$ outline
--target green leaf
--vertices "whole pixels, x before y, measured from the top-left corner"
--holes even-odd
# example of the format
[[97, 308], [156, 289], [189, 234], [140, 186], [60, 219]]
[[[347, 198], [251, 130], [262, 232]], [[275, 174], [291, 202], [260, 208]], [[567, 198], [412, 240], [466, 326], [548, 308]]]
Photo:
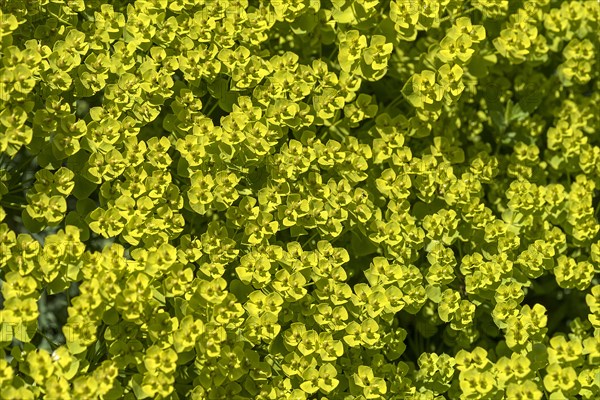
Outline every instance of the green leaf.
[[14, 337], [13, 328], [14, 325], [6, 322], [1, 322], [0, 324], [0, 328], [2, 333], [0, 336], [0, 344], [5, 345], [10, 344]]
[[331, 16], [337, 23], [342, 24], [351, 24], [356, 22], [355, 14], [353, 9], [350, 5], [342, 9], [336, 8], [332, 10]]
[[531, 364], [530, 368], [535, 371], [540, 370], [548, 365], [548, 353], [545, 345], [541, 343], [534, 343], [532, 346], [532, 350], [527, 353], [527, 357], [531, 360]]
[[74, 81], [75, 91], [74, 95], [79, 98], [83, 98], [90, 97], [94, 95], [94, 92], [91, 88], [87, 88], [82, 84], [81, 79], [77, 78]]
[[84, 217], [86, 216], [98, 207], [95, 201], [88, 198], [85, 198], [78, 201], [77, 200], [76, 206], [76, 210], [79, 215]]
[[146, 398], [151, 397], [150, 395], [145, 392], [142, 388], [142, 379], [143, 379], [141, 374], [134, 374], [130, 382], [132, 388], [135, 395], [137, 399], [142, 399]]
[[290, 227], [290, 236], [296, 238], [308, 234], [308, 231], [302, 227], [297, 225], [293, 225], [295, 226]]
[[77, 355], [75, 354], [80, 354], [87, 350], [87, 347], [82, 345], [81, 343], [73, 341], [67, 339], [67, 344], [66, 342], [67, 347], [72, 354]]
[[28, 324], [18, 324], [13, 326], [13, 332], [14, 338], [24, 343], [30, 343], [37, 330], [37, 322], [35, 321]]
[[31, 218], [27, 210], [23, 210], [21, 217], [24, 225], [27, 230], [32, 233], [36, 233], [40, 232], [46, 227], [46, 223], [45, 222], [36, 220]]
[[125, 398], [123, 397], [124, 391], [124, 390], [121, 384], [118, 380], [115, 380], [111, 389], [106, 393], [102, 396], [104, 400], [115, 400]]
[[229, 113], [233, 112], [233, 106], [237, 101], [238, 96], [239, 98], [239, 94], [235, 92], [228, 92], [219, 99], [218, 104], [221, 109]]
[[112, 307], [108, 309], [103, 313], [102, 319], [104, 323], [110, 326], [112, 325], [116, 325], [120, 319], [120, 315], [114, 307]]
[[217, 78], [207, 86], [209, 92], [211, 96], [217, 99], [221, 99], [225, 97], [229, 92], [229, 83], [227, 79], [223, 78]]
[[540, 93], [541, 88], [530, 88], [528, 87], [524, 90], [528, 90], [523, 97], [519, 100], [517, 104], [522, 111], [527, 115], [531, 114], [538, 108], [541, 103], [543, 99], [542, 95]]
[[502, 110], [494, 109], [489, 110], [489, 114], [495, 126], [502, 132], [506, 129], [507, 125], [507, 121], [505, 119], [505, 113], [502, 112]]
[[378, 251], [378, 247], [373, 244], [370, 239], [361, 233], [355, 231], [351, 231], [351, 243], [353, 254], [358, 257], [369, 255]]
[[70, 283], [68, 282], [67, 281], [66, 276], [60, 275], [46, 286], [46, 290], [48, 294], [52, 295], [56, 294], [61, 293], [68, 289]]
[[[468, 70], [470, 74], [477, 78], [482, 78], [488, 75], [491, 67], [497, 63], [497, 57], [494, 55], [484, 55], [476, 52], [471, 59], [468, 66]], [[486, 90], [483, 87], [482, 90]]]
[[177, 168], [177, 175], [187, 178], [189, 177], [189, 166], [188, 162], [183, 158], [178, 159]]
[[522, 110], [520, 104], [515, 104], [511, 101], [513, 100], [509, 100], [507, 105], [505, 119], [509, 123], [515, 121], [520, 121], [527, 117], [528, 113]]
[[233, 279], [229, 285], [229, 291], [236, 295], [237, 299], [241, 302], [245, 302], [249, 294], [255, 290], [250, 286], [245, 284], [241, 281], [237, 279]]
[[313, 31], [319, 21], [318, 18], [318, 14], [311, 10], [303, 14], [299, 17], [294, 20], [290, 25], [291, 30], [293, 31], [295, 35], [304, 35], [308, 33]]
[[173, 114], [167, 114], [163, 120], [163, 125], [162, 123], [163, 129], [164, 129], [168, 132], [174, 132], [174, 134], [177, 130], [177, 127], [179, 123], [179, 119]]
[[439, 303], [441, 301], [442, 297], [442, 292], [440, 287], [438, 286], [432, 286], [430, 285], [426, 287], [426, 289], [427, 297], [435, 303]]
[[81, 200], [86, 198], [90, 196], [99, 186], [95, 183], [91, 182], [82, 175], [78, 173], [74, 178], [75, 185], [72, 193], [77, 199]]

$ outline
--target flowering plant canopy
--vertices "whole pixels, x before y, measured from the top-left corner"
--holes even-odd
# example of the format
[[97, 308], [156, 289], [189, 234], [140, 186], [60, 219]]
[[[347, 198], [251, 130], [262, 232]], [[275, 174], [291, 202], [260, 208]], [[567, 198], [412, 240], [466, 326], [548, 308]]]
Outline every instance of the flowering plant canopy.
[[186, 399], [269, 400], [600, 399], [600, 120], [600, 2], [593, 0], [0, 0], [0, 399]]

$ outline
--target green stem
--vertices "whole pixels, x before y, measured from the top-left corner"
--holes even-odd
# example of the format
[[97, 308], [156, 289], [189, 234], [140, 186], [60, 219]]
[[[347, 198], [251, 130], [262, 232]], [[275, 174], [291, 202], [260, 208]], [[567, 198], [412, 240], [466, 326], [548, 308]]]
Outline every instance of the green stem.
[[4, 195], [7, 195], [19, 192], [23, 190], [24, 190], [24, 186], [34, 180], [35, 179], [31, 179], [29, 180], [20, 182], [20, 183], [15, 186], [13, 186], [9, 187], [9, 191]]
[[318, 234], [318, 232], [314, 232], [312, 236], [302, 245], [303, 248], [315, 238]]
[[424, 339], [422, 334], [418, 334], [418, 332], [415, 328], [415, 333], [418, 335], [417, 338], [419, 346], [418, 345], [419, 352], [419, 356], [424, 352], [428, 350], [426, 349], [425, 348]]
[[543, 382], [542, 376], [541, 375], [539, 371], [539, 369], [536, 373], [540, 380], [540, 383], [542, 388], [545, 395], [545, 398], [549, 398], [549, 395], [547, 391]]
[[330, 54], [325, 60], [330, 61], [331, 61], [332, 57], [334, 56], [338, 49], [337, 45]]
[[19, 167], [12, 171], [11, 170], [11, 175], [18, 175], [24, 170], [29, 167], [29, 166], [32, 160], [36, 158], [36, 155], [31, 155], [33, 156], [28, 157], [25, 161], [20, 164]]
[[401, 102], [405, 100], [406, 100], [403, 94], [401, 94], [398, 96], [390, 103], [383, 109], [382, 113], [384, 113], [391, 109], [392, 107]]
[[476, 9], [477, 8], [473, 7], [469, 9], [468, 9], [461, 13], [459, 13], [455, 15], [449, 15], [439, 20], [440, 23], [444, 22], [447, 20], [452, 19], [452, 21], [461, 16], [463, 16], [472, 12], [476, 10]]
[[414, 338], [416, 330], [416, 328], [415, 327], [411, 335], [407, 335], [408, 343], [415, 357], [415, 361], [420, 355], [419, 350]]
[[218, 105], [219, 101], [217, 100], [213, 105], [206, 115], [209, 117], [213, 116], [212, 115], [212, 112], [215, 110]]
[[57, 15], [52, 12], [53, 11], [48, 11], [49, 14], [54, 17], [59, 21], [66, 25], [70, 25], [72, 24], [68, 22], [63, 19]]
[[4, 207], [11, 208], [19, 210], [24, 209], [26, 206], [22, 204], [7, 202], [0, 201], [0, 205], [1, 205]]
[[44, 333], [40, 330], [36, 331], [51, 345], [53, 350], [59, 347], [60, 345], [56, 343], [52, 340]]
[[348, 230], [346, 226], [344, 226], [342, 232], [340, 232], [340, 234], [331, 240], [330, 239], [330, 243], [333, 243], [342, 237], [347, 231]]
[[336, 134], [336, 135], [340, 140], [343, 143], [345, 139], [345, 137], [343, 133], [336, 127], [332, 125], [328, 131], [330, 131]]

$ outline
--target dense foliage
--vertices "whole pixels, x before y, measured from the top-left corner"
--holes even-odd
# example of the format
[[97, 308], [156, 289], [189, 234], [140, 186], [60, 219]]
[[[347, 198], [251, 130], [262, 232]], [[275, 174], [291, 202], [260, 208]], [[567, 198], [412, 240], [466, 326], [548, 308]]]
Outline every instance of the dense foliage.
[[600, 179], [600, 1], [443, 0], [0, 0], [0, 271], [2, 302], [0, 313], [0, 398], [7, 399], [361, 399], [599, 399], [600, 393], [600, 240], [598, 219]]

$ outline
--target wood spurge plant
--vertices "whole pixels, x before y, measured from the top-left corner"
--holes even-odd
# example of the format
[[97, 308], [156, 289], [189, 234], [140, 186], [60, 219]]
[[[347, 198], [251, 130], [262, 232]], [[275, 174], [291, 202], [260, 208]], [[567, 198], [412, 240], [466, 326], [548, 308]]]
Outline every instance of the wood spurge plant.
[[600, 399], [600, 144], [600, 3], [596, 0], [270, 0], [0, 0], [0, 399], [188, 399], [267, 400]]

